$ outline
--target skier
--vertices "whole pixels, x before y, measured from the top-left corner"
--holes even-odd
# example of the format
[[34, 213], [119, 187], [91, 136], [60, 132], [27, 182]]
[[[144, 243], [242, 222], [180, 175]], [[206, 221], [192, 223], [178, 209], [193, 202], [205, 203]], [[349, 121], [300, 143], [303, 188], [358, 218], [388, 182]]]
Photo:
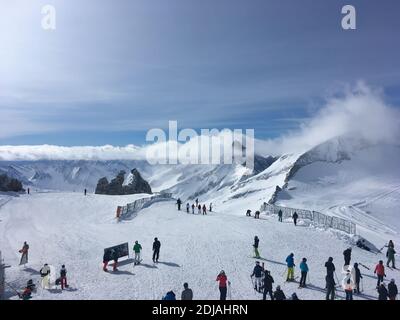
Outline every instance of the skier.
[[333, 277], [335, 270], [335, 265], [333, 263], [333, 258], [331, 257], [329, 257], [327, 263], [326, 261], [325, 266], [327, 270], [327, 276], [331, 276], [333, 279]]
[[87, 189], [85, 187], [84, 192], [85, 197], [87, 194]]
[[387, 261], [387, 266], [388, 268], [391, 261], [392, 263], [392, 268], [396, 269], [395, 264], [395, 255], [396, 251], [394, 249], [394, 245], [391, 239], [389, 242], [388, 248], [386, 253]]
[[202, 208], [203, 214], [203, 215], [207, 215], [207, 209], [205, 203]]
[[309, 270], [307, 263], [306, 264], [307, 260], [306, 258], [303, 258], [301, 263], [300, 264], [301, 276], [299, 288], [303, 288], [306, 287], [306, 282], [307, 274]]
[[119, 254], [117, 250], [112, 250], [111, 256], [114, 262], [113, 265], [113, 271], [116, 272], [118, 271], [117, 266], [118, 268], [118, 264]]
[[192, 204], [192, 214], [195, 214], [195, 206], [196, 205]]
[[227, 290], [227, 284], [230, 285], [230, 282], [229, 282], [225, 273], [223, 269], [219, 274], [216, 279], [216, 281], [220, 281], [219, 282], [220, 300], [226, 300]]
[[140, 253], [142, 249], [142, 247], [138, 242], [136, 239], [135, 244], [133, 247], [134, 255], [135, 253], [134, 260], [134, 265], [136, 265], [140, 264]]
[[255, 219], [259, 219], [260, 211], [256, 211], [255, 214]]
[[65, 267], [65, 265], [62, 265], [61, 269], [60, 270], [60, 275], [61, 289], [64, 290], [64, 287], [67, 288], [69, 287], [67, 283], [67, 279], [66, 274], [67, 276], [67, 271]]
[[254, 243], [253, 245], [255, 254], [255, 258], [260, 258], [260, 255], [258, 249], [259, 244], [259, 240], [258, 236], [255, 236], [254, 239]]
[[278, 213], [278, 221], [281, 222], [282, 222], [282, 218], [283, 214], [282, 210], [279, 210]]
[[351, 283], [351, 279], [349, 278], [346, 282], [345, 287], [344, 285], [344, 289], [346, 296], [346, 300], [353, 300], [353, 287]]
[[246, 212], [246, 216], [249, 216], [250, 218], [251, 214], [251, 210], [248, 209]]
[[295, 254], [291, 253], [290, 254], [286, 259], [287, 266], [288, 270], [287, 273], [287, 277], [286, 281], [294, 281], [294, 266], [295, 268], [294, 259], [294, 255]]
[[396, 300], [396, 297], [398, 293], [398, 290], [394, 279], [391, 279], [391, 280], [388, 286], [388, 291], [389, 299], [392, 300]]
[[255, 277], [254, 286], [254, 290], [261, 292], [261, 287], [262, 283], [261, 282], [263, 273], [263, 269], [260, 265], [260, 262], [256, 260], [256, 264], [250, 277], [252, 278]]
[[196, 207], [198, 207], [199, 202], [197, 197], [195, 201], [196, 203]]
[[271, 300], [274, 300], [273, 291], [272, 291], [274, 280], [272, 276], [270, 275], [270, 271], [266, 270], [264, 274], [265, 274], [263, 288], [264, 289], [263, 294], [263, 300], [266, 300], [266, 295], [269, 294], [271, 298]]
[[356, 288], [354, 290], [355, 293], [360, 294], [360, 282], [363, 277], [362, 277], [360, 269], [358, 267], [358, 263], [356, 263], [354, 264], [355, 276], [355, 282]]
[[210, 203], [209, 208], [209, 212], [212, 212], [212, 203]]
[[297, 226], [297, 223], [298, 215], [295, 211], [292, 217], [294, 222], [294, 225]]
[[193, 295], [192, 288], [191, 290], [188, 286], [188, 283], [184, 283], [183, 286], [184, 286], [184, 290], [182, 292], [181, 296], [181, 300], [193, 300]]
[[107, 266], [108, 266], [109, 261], [112, 259], [111, 252], [110, 250], [105, 250], [103, 257], [103, 271], [108, 272]]
[[186, 204], [186, 209], [187, 213], [189, 213], [190, 207], [189, 203]]
[[279, 285], [276, 287], [276, 291], [274, 293], [274, 299], [277, 300], [286, 300], [286, 297], [283, 291], [282, 291], [280, 286]]
[[385, 284], [382, 282], [378, 288], [378, 300], [387, 300], [389, 295], [388, 294], [388, 290], [386, 288]]
[[30, 192], [30, 188], [27, 188], [27, 193], [29, 196]]
[[162, 299], [163, 300], [176, 300], [176, 297], [174, 292], [173, 291], [169, 291]]
[[344, 264], [345, 266], [349, 266], [350, 264], [352, 248], [350, 247], [347, 248], [347, 249], [343, 251], [344, 260]]
[[160, 247], [161, 247], [161, 244], [157, 237], [155, 239], [154, 237], [153, 248], [153, 263], [158, 263]]
[[25, 241], [21, 250], [19, 250], [19, 253], [23, 253], [22, 254], [19, 265], [24, 265], [28, 263], [28, 256], [29, 246], [26, 241]]
[[182, 210], [181, 209], [181, 206], [182, 202], [180, 198], [179, 197], [177, 201], [178, 211]]
[[201, 204], [198, 204], [198, 208], [197, 206], [198, 210], [198, 214], [201, 214], [201, 208], [202, 210]]
[[384, 267], [383, 262], [381, 259], [378, 264], [376, 266], [374, 272], [374, 274], [376, 274], [378, 278], [377, 285], [377, 290], [379, 287], [381, 282], [383, 282], [383, 278], [386, 277], [385, 271]]
[[42, 278], [42, 283], [41, 281], [42, 287], [43, 288], [50, 288], [50, 268], [46, 262], [43, 267], [40, 270], [40, 274]]
[[327, 275], [325, 279], [326, 279], [326, 291], [327, 289], [326, 296], [326, 300], [334, 300], [335, 296], [335, 286], [336, 284], [333, 277], [333, 273], [332, 275]]

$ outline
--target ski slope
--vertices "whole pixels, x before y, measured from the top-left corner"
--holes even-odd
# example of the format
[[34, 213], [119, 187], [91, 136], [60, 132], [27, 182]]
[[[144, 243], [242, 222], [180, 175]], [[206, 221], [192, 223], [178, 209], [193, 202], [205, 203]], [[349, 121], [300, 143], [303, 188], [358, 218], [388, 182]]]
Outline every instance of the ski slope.
[[[275, 217], [262, 215], [260, 221], [243, 215], [248, 204], [227, 210], [220, 209], [206, 216], [187, 214], [183, 211], [178, 212], [174, 202], [157, 203], [141, 211], [133, 220], [118, 223], [114, 218], [116, 206], [131, 202], [144, 195], [118, 196], [94, 195], [61, 192], [57, 193], [35, 193], [13, 198], [0, 207], [0, 246], [6, 263], [13, 266], [7, 270], [7, 280], [13, 287], [22, 288], [30, 277], [38, 282], [40, 278], [38, 272], [44, 263], [56, 266], [57, 270], [65, 263], [68, 272], [69, 290], [38, 290], [33, 299], [160, 299], [167, 291], [173, 290], [179, 299], [183, 283], [187, 281], [194, 292], [195, 299], [219, 299], [219, 293], [215, 278], [221, 269], [225, 270], [231, 283], [231, 299], [261, 299], [261, 295], [253, 290], [250, 277], [255, 261], [252, 257], [253, 238], [256, 234], [260, 239], [260, 252], [267, 269], [271, 270], [276, 285], [281, 285], [287, 296], [296, 291], [300, 299], [324, 299], [325, 275], [324, 263], [330, 255], [334, 258], [337, 274], [341, 278], [340, 269], [343, 262], [342, 251], [350, 245], [342, 234], [310, 228], [305, 225], [296, 227], [291, 222], [279, 223]], [[121, 264], [117, 273], [102, 271], [103, 248], [129, 241], [131, 251], [135, 239], [143, 245], [142, 265], [134, 266], [131, 259], [121, 259]], [[284, 283], [285, 259], [292, 251], [295, 255], [295, 261], [298, 266], [302, 257], [307, 257], [310, 270], [310, 281], [312, 285], [307, 289], [298, 289], [296, 283]], [[352, 262], [358, 261], [372, 269], [378, 260], [384, 258], [383, 254], [376, 255], [354, 247]], [[372, 272], [360, 267], [364, 277], [364, 295], [354, 299], [376, 299], [375, 280]], [[19, 267], [19, 250], [24, 240], [30, 244], [29, 261], [27, 268]], [[155, 265], [151, 261], [153, 237], [158, 237], [161, 242], [160, 262]], [[400, 283], [399, 271], [387, 270], [387, 279], [394, 278]], [[18, 298], [8, 290], [9, 298], [14, 299]], [[339, 296], [343, 297], [345, 293], [340, 289]], [[295, 273], [300, 275], [297, 267]]]

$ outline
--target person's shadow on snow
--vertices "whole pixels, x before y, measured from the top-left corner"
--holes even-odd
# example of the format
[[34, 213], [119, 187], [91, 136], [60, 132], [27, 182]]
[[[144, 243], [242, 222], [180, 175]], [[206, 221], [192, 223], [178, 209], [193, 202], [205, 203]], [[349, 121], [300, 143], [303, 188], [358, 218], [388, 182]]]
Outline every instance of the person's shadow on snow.
[[142, 263], [139, 264], [134, 267], [138, 267], [142, 266], [146, 268], [155, 269], [157, 269], [157, 266], [155, 265], [153, 265]]
[[40, 272], [30, 267], [28, 267], [21, 270], [25, 271], [23, 272], [28, 272], [32, 275], [36, 275], [40, 274]]
[[172, 262], [158, 262], [158, 263], [166, 265], [172, 267], [180, 267], [180, 265]]
[[117, 270], [119, 271], [114, 271], [109, 274], [118, 275], [133, 275], [131, 276], [135, 275], [135, 274], [129, 271], [125, 271]]

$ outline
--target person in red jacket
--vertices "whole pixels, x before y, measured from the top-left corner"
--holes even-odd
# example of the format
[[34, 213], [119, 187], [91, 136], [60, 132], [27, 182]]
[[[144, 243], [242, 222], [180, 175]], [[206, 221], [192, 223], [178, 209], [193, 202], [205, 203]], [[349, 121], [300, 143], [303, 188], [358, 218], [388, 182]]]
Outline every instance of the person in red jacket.
[[227, 290], [227, 284], [230, 285], [230, 283], [227, 279], [227, 277], [224, 271], [225, 270], [222, 270], [217, 277], [216, 281], [220, 281], [219, 282], [220, 300], [226, 300]]
[[377, 284], [377, 288], [379, 288], [381, 282], [383, 282], [383, 278], [386, 277], [384, 265], [382, 260], [380, 260], [378, 264], [377, 264], [375, 269], [374, 274], [376, 274], [378, 278]]

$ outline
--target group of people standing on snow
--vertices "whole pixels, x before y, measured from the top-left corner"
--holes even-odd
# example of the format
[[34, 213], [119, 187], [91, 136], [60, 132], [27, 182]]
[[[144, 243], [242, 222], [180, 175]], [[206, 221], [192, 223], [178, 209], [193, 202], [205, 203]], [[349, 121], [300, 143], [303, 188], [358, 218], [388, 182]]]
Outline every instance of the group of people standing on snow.
[[[207, 215], [207, 207], [204, 203], [203, 205], [200, 204], [198, 199], [196, 199], [194, 204], [190, 205], [188, 201], [186, 204], [186, 212], [189, 213], [190, 213], [190, 208], [192, 213], [194, 215], [197, 208], [198, 214]], [[179, 197], [176, 203], [179, 211], [181, 210], [182, 202], [182, 201]], [[210, 203], [208, 209], [209, 212], [212, 212], [213, 207], [212, 203]]]
[[[297, 222], [299, 217], [297, 213], [298, 212], [294, 212], [292, 216], [293, 221], [295, 226], [297, 226]], [[278, 213], [278, 220], [279, 222], [283, 222], [283, 214], [282, 210], [279, 210]], [[256, 210], [258, 211], [255, 211], [254, 216], [255, 219], [259, 219], [260, 217], [260, 211]], [[249, 208], [246, 212], [246, 216], [250, 217], [252, 216], [251, 214], [252, 212]]]

